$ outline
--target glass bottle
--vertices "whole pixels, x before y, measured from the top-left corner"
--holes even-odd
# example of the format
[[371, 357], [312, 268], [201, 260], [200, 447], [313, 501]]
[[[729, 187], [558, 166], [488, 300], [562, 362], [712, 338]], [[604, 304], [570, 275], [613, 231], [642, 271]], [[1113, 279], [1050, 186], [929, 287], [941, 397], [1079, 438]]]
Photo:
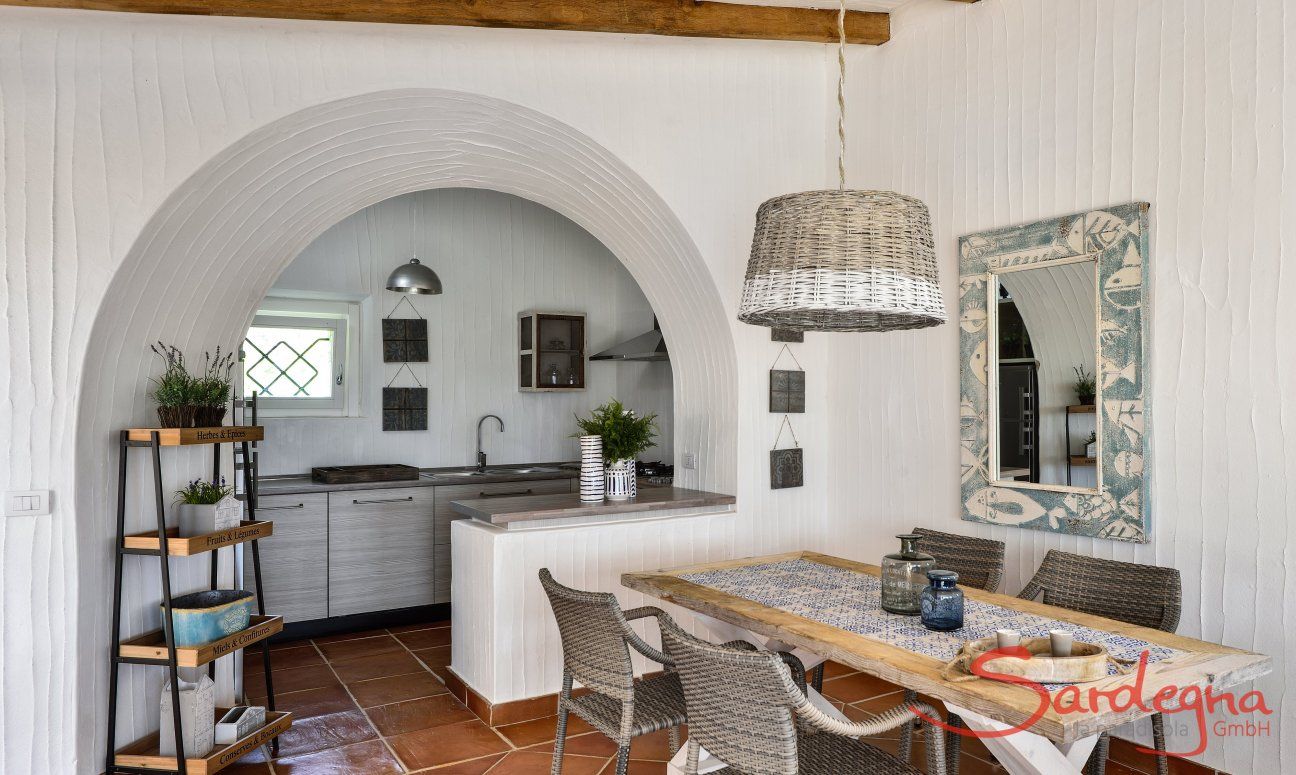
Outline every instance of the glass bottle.
[[935, 567], [935, 560], [931, 555], [918, 551], [915, 546], [922, 536], [916, 534], [903, 534], [895, 536], [901, 540], [901, 552], [885, 555], [881, 567], [882, 588], [881, 593], [881, 606], [887, 612], [904, 615], [920, 615], [919, 593], [927, 586], [927, 572]]
[[548, 376], [550, 385], [555, 386], [559, 386], [561, 377], [558, 365], [554, 362], [551, 366]]
[[929, 629], [939, 631], [950, 631], [962, 628], [964, 621], [964, 595], [962, 590], [957, 587], [958, 573], [946, 570], [930, 570], [927, 575], [931, 585], [921, 591], [921, 619], [924, 626]]

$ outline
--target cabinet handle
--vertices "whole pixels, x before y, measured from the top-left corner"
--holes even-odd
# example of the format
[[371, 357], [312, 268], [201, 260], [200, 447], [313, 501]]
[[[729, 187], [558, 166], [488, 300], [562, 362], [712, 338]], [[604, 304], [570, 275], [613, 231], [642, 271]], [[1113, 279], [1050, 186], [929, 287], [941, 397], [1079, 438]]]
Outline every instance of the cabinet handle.
[[257, 508], [257, 511], [286, 510], [291, 509], [300, 509], [304, 508], [304, 503], [300, 503], [295, 505], [267, 506], [262, 506]]
[[533, 489], [529, 489], [522, 491], [489, 493], [484, 491], [479, 493], [479, 497], [483, 498], [498, 497], [520, 496], [533, 494]]
[[409, 496], [402, 498], [374, 499], [368, 500], [353, 500], [353, 504], [373, 504], [393, 502], [401, 502], [412, 501], [414, 500], [413, 496]]

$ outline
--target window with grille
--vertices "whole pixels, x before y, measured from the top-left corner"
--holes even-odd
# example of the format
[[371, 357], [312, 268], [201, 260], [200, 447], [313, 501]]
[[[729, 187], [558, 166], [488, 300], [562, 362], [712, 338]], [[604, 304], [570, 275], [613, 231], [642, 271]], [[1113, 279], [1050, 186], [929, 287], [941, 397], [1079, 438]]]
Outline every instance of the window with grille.
[[302, 313], [262, 312], [257, 315], [243, 342], [243, 395], [257, 394], [259, 408], [268, 416], [340, 416], [348, 413], [347, 384], [352, 375], [347, 374], [348, 319], [352, 316], [345, 305], [328, 305], [329, 311], [314, 317], [305, 317]]

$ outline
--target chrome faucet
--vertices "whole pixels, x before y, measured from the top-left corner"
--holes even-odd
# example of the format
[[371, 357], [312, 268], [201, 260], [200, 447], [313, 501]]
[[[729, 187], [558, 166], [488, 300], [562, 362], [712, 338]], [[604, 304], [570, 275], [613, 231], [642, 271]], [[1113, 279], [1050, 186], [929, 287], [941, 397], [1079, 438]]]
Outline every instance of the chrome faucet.
[[484, 472], [487, 464], [487, 456], [482, 447], [482, 425], [488, 419], [493, 418], [498, 422], [499, 426], [500, 432], [504, 432], [504, 424], [501, 418], [493, 414], [489, 414], [481, 417], [477, 425], [477, 467], [478, 471]]

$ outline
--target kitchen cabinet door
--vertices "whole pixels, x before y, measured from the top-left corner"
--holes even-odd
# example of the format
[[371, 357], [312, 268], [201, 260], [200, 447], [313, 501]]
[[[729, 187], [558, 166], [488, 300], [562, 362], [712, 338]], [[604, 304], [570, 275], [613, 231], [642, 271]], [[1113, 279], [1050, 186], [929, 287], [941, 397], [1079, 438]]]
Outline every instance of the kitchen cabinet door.
[[577, 479], [558, 479], [437, 486], [436, 491], [435, 518], [435, 544], [440, 545], [449, 545], [451, 540], [450, 528], [453, 521], [465, 518], [462, 514], [455, 512], [450, 504], [457, 500], [468, 500], [480, 498], [515, 496], [519, 495], [563, 493], [572, 491], [572, 483]]
[[435, 592], [434, 521], [433, 516], [434, 495], [431, 487], [398, 488], [344, 491], [329, 493], [329, 555], [328, 559], [329, 615], [333, 617], [365, 612], [406, 608], [434, 603]]
[[[287, 623], [328, 618], [328, 502], [326, 493], [313, 494], [264, 496], [258, 498], [257, 519], [274, 522], [273, 536], [259, 542], [265, 610], [269, 615], [282, 615]], [[253, 553], [250, 545], [243, 548], [244, 588], [254, 589]]]

